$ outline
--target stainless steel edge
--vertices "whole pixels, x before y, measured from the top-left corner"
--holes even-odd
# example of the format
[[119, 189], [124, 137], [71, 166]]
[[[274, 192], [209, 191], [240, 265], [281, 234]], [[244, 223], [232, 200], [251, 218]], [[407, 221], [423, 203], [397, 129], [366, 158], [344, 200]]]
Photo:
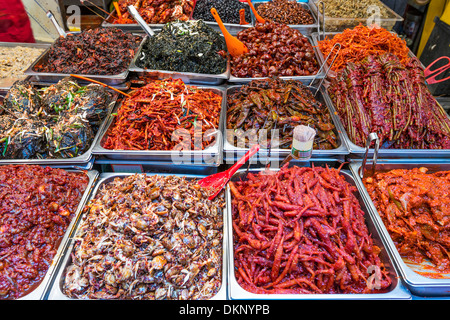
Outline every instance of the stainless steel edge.
[[[246, 291], [237, 283], [234, 272], [234, 261], [233, 238], [231, 202], [231, 193], [227, 185], [226, 191], [227, 211], [228, 227], [228, 241], [229, 255], [228, 260], [229, 264], [228, 269], [228, 278], [230, 299], [244, 299], [289, 300], [411, 300], [412, 296], [400, 279], [392, 261], [390, 254], [384, 246], [380, 234], [378, 234], [377, 229], [372, 220], [359, 192], [356, 194], [365, 213], [366, 223], [373, 238], [375, 243], [382, 249], [380, 254], [383, 262], [387, 267], [391, 274], [392, 284], [392, 289], [385, 293], [361, 294], [257, 294]], [[341, 170], [341, 174], [345, 176], [347, 181], [353, 185], [357, 185], [350, 171], [346, 170]], [[247, 169], [240, 169], [233, 175], [232, 180], [245, 174]], [[257, 169], [249, 169], [248, 172], [255, 173], [266, 170], [264, 167]], [[280, 169], [269, 169], [272, 171], [277, 171]]]
[[[115, 160], [126, 160], [171, 161], [175, 159], [178, 163], [178, 159], [183, 162], [190, 161], [195, 163], [200, 162], [208, 166], [219, 166], [222, 157], [223, 145], [223, 141], [222, 137], [224, 130], [224, 123], [223, 118], [226, 117], [226, 93], [225, 89], [221, 87], [205, 86], [193, 86], [199, 89], [209, 89], [222, 95], [221, 110], [219, 116], [218, 136], [214, 145], [209, 147], [204, 150], [194, 150], [183, 152], [180, 157], [180, 152], [167, 150], [116, 150], [106, 149], [102, 147], [102, 142], [105, 136], [113, 122], [115, 116], [110, 116], [99, 137], [95, 144], [92, 152], [94, 155], [103, 156]], [[120, 107], [120, 103], [115, 107], [115, 113]], [[203, 160], [209, 160], [205, 163]]]
[[66, 230], [55, 255], [50, 266], [45, 275], [43, 279], [37, 287], [32, 291], [28, 294], [16, 300], [42, 300], [51, 282], [53, 275], [57, 268], [58, 262], [61, 257], [66, 243], [73, 228], [80, 216], [85, 203], [89, 195], [89, 193], [97, 178], [99, 174], [97, 170], [66, 170], [72, 172], [79, 172], [83, 171], [88, 175], [89, 181], [86, 189], [79, 203], [74, 217], [68, 226]]
[[[26, 75], [32, 76], [38, 81], [46, 82], [55, 83], [65, 77], [69, 77], [71, 74], [62, 73], [58, 73], [42, 72], [34, 71], [35, 66], [39, 63], [46, 59], [51, 49], [51, 46], [41, 54], [30, 66], [25, 72]], [[86, 77], [112, 86], [116, 85], [120, 85], [124, 83], [128, 76], [130, 67], [132, 63], [133, 59], [132, 58], [127, 68], [127, 69], [120, 73], [115, 75], [108, 75], [86, 74], [76, 74], [78, 75]], [[140, 44], [147, 38], [142, 34], [136, 34], [143, 37]], [[137, 49], [135, 55], [135, 57], [137, 53]]]
[[[303, 35], [311, 35], [312, 33], [317, 31], [319, 27], [319, 21], [317, 17], [317, 14], [312, 10], [310, 5], [309, 2], [297, 2], [302, 5], [303, 8], [308, 10], [313, 18], [314, 21], [313, 24], [295, 25], [288, 24], [290, 25], [287, 25], [293, 29], [299, 30]], [[258, 5], [258, 4], [270, 2], [271, 1], [264, 0], [258, 1], [260, 0], [252, 0], [252, 2], [256, 10]], [[254, 11], [251, 11], [252, 23], [253, 26], [256, 25], [257, 20], [253, 12]]]
[[38, 159], [0, 159], [0, 165], [9, 164], [34, 164], [54, 166], [85, 166], [92, 160], [93, 156], [93, 151], [96, 144], [99, 139], [101, 134], [104, 130], [105, 127], [108, 120], [111, 116], [112, 111], [117, 103], [118, 94], [114, 92], [112, 96], [111, 102], [109, 106], [109, 110], [107, 114], [103, 120], [90, 145], [89, 149], [84, 153], [76, 157], [70, 158], [60, 158]]
[[[328, 102], [323, 98], [323, 88], [319, 88], [319, 95], [317, 98], [320, 102], [321, 98], [330, 113], [333, 123], [336, 128], [336, 133], [339, 139], [340, 146], [336, 149], [324, 150], [313, 150], [312, 158], [334, 157], [343, 157], [349, 154], [345, 141], [337, 125], [337, 121], [336, 116], [329, 106]], [[246, 153], [250, 149], [237, 147], [228, 142], [226, 134], [227, 130], [227, 111], [225, 114], [223, 128], [223, 146], [224, 160], [229, 161], [235, 161]], [[268, 149], [261, 149], [258, 154], [261, 161], [266, 161], [270, 160], [275, 161], [285, 157], [291, 153], [291, 149], [274, 149], [270, 151], [270, 156]], [[227, 87], [226, 94], [228, 98], [228, 93], [236, 90], [242, 87], [242, 85], [233, 85]], [[226, 112], [228, 109], [228, 103], [225, 104]], [[313, 90], [318, 89], [313, 86]]]
[[[75, 225], [65, 246], [64, 253], [58, 263], [58, 270], [54, 273], [52, 284], [47, 293], [46, 298], [49, 300], [78, 300], [67, 297], [62, 291], [62, 286], [64, 279], [64, 275], [65, 269], [71, 261], [71, 257], [70, 255], [74, 246], [74, 237], [83, 218], [84, 217], [80, 217]], [[226, 300], [228, 297], [227, 270], [228, 266], [227, 259], [227, 246], [228, 242], [227, 237], [229, 228], [226, 216], [227, 210], [226, 204], [223, 210], [223, 228], [222, 251], [222, 282], [219, 291], [209, 300]], [[130, 173], [101, 173], [97, 181], [93, 190], [90, 194], [89, 198], [86, 202], [86, 205], [92, 199], [94, 198], [103, 184], [117, 177], [125, 177], [134, 174]], [[189, 179], [199, 179], [204, 177], [204, 175], [188, 174], [177, 174], [155, 173], [146, 173], [146, 175], [174, 176], [185, 177]]]
[[[313, 80], [320, 80], [325, 78], [325, 67], [320, 73], [308, 76], [281, 76], [278, 78], [285, 79], [292, 79], [301, 81], [308, 86]], [[230, 70], [230, 75], [228, 81], [229, 83], [234, 84], [244, 84], [254, 80], [267, 78], [268, 77], [246, 78], [241, 78], [233, 76]], [[322, 55], [319, 54], [318, 48], [314, 46], [313, 41], [310, 35], [304, 35], [308, 40], [313, 47], [314, 53], [315, 53], [315, 57], [319, 65], [318, 71], [324, 60]], [[231, 67], [231, 60], [230, 65]]]
[[[355, 180], [358, 189], [369, 211], [370, 216], [375, 223], [379, 232], [382, 237], [386, 247], [389, 251], [397, 268], [399, 273], [407, 286], [412, 293], [419, 296], [450, 296], [450, 274], [443, 274], [443, 278], [430, 278], [421, 275], [415, 271], [430, 273], [430, 269], [426, 263], [420, 264], [409, 263], [401, 257], [385, 226], [362, 181], [359, 175], [359, 170], [361, 166], [361, 162], [352, 162], [349, 166]], [[383, 171], [395, 169], [411, 169], [415, 167], [428, 167], [430, 171], [446, 170], [450, 170], [450, 162], [446, 161], [436, 162], [422, 161], [412, 162], [403, 161], [389, 162], [377, 162], [376, 167], [378, 171]], [[366, 165], [367, 170], [372, 170], [372, 163], [368, 162]]]

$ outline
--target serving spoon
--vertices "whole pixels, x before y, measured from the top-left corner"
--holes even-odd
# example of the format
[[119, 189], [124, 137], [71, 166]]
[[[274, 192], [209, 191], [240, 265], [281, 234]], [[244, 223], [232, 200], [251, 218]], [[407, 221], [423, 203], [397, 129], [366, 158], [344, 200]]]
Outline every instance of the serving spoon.
[[255, 16], [256, 20], [260, 23], [265, 23], [266, 20], [264, 19], [259, 15], [251, 2], [251, 0], [247, 0], [247, 2], [249, 5], [252, 11]]
[[215, 8], [211, 8], [211, 13], [215, 19], [219, 26], [225, 38], [226, 44], [229, 52], [231, 56], [236, 57], [248, 52], [249, 51], [245, 44], [235, 37], [231, 35], [225, 27]]

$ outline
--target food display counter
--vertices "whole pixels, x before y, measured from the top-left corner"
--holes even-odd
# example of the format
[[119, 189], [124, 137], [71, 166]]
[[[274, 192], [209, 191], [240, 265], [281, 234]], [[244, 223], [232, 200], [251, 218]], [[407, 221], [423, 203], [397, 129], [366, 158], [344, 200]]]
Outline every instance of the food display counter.
[[[0, 88], [0, 300], [383, 300], [450, 299], [450, 211], [450, 117], [428, 90], [423, 65], [393, 31], [391, 24], [402, 19], [382, 5], [382, 26], [337, 22], [333, 1], [325, 1], [325, 14], [319, 2], [284, 0], [257, 1], [205, 0], [135, 2], [138, 12], [156, 33], [147, 35], [126, 9], [133, 1], [118, 0], [98, 27], [71, 33], [46, 44], [23, 46], [42, 50], [27, 67], [22, 77]], [[242, 54], [234, 54], [227, 34], [208, 12], [216, 6], [227, 30], [247, 47]], [[201, 179], [233, 169], [216, 197]], [[310, 128], [315, 134], [306, 142], [296, 128]], [[258, 144], [258, 152], [242, 162], [242, 158]], [[370, 143], [374, 134], [380, 139], [374, 147]], [[362, 2], [377, 5], [379, 0]], [[0, 49], [13, 45], [0, 43]]]

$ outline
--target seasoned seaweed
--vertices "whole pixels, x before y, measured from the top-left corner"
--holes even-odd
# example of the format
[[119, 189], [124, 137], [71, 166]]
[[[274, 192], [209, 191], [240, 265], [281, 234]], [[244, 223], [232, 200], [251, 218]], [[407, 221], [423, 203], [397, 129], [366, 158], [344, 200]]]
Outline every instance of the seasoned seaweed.
[[42, 99], [42, 105], [44, 109], [47, 114], [58, 114], [62, 111], [70, 108], [73, 102], [74, 97], [79, 87], [77, 83], [73, 81], [69, 78], [65, 78], [55, 84], [45, 88], [41, 91]]
[[207, 74], [220, 74], [226, 71], [226, 44], [223, 36], [212, 28], [205, 24], [202, 20], [184, 22], [180, 21], [168, 23], [164, 26], [161, 32], [147, 40], [135, 64], [141, 68], [155, 70], [161, 70]]
[[19, 119], [15, 121], [11, 131], [9, 131], [3, 146], [2, 155], [5, 159], [28, 159], [32, 157], [41, 158], [45, 157], [46, 142], [45, 141], [43, 123], [38, 120], [30, 121], [27, 119]]
[[23, 80], [17, 80], [11, 87], [4, 98], [2, 110], [1, 114], [7, 112], [15, 115], [18, 117], [22, 116], [23, 113], [32, 114], [38, 112], [40, 107], [40, 97], [38, 93], [34, 90], [32, 85], [30, 82]]

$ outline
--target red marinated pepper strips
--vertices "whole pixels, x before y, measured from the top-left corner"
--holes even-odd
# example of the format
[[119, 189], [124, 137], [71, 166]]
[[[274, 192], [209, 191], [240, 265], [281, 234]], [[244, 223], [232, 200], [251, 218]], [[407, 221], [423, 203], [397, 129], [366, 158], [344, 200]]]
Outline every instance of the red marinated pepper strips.
[[[338, 169], [317, 167], [305, 168], [284, 166], [278, 173], [270, 175], [249, 173], [245, 181], [229, 182], [232, 195], [232, 217], [235, 275], [238, 282], [245, 290], [255, 293], [268, 294], [376, 293], [387, 289], [392, 281], [379, 256], [380, 248], [374, 245], [364, 219], [364, 214], [357, 199], [353, 193], [356, 189], [348, 183]], [[373, 286], [370, 266], [378, 272], [377, 287]]]
[[88, 177], [83, 173], [68, 172], [62, 169], [56, 169], [34, 165], [5, 165], [0, 167], [0, 299], [17, 299], [31, 292], [42, 280], [47, 272], [57, 251], [60, 242], [68, 226], [75, 215], [77, 208], [88, 183]]

